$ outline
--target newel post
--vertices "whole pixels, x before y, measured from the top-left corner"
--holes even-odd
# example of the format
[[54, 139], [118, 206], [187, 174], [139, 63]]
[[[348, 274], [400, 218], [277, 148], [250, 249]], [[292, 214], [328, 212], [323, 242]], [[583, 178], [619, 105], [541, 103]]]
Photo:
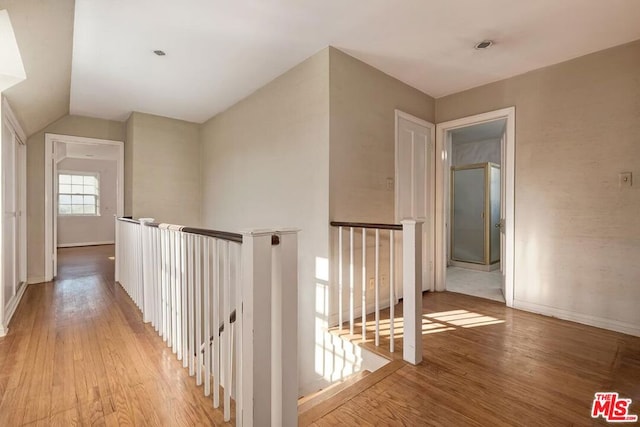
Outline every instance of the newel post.
[[272, 376], [271, 372], [272, 360], [271, 354], [272, 304], [272, 292], [271, 288], [272, 276], [272, 237], [275, 232], [268, 230], [243, 232], [242, 255], [242, 297], [241, 378], [240, 397], [242, 408], [241, 420], [237, 420], [237, 425], [250, 426], [270, 425], [272, 417], [271, 408]]
[[297, 341], [298, 333], [298, 229], [282, 229], [276, 235], [279, 241], [273, 241], [272, 331], [272, 413], [271, 426], [294, 427], [298, 425], [298, 413], [297, 409], [298, 393], [298, 345]]
[[422, 361], [422, 221], [416, 220], [402, 220], [403, 232], [403, 307], [404, 319], [403, 348], [403, 360], [416, 365]]

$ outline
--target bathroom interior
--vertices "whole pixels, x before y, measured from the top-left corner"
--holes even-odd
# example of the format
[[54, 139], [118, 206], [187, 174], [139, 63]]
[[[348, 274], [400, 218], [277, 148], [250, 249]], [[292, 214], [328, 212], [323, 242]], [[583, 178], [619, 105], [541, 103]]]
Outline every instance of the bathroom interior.
[[506, 118], [459, 128], [449, 131], [451, 168], [449, 183], [449, 213], [448, 258], [446, 280], [446, 290], [474, 296], [505, 303], [501, 270], [501, 185], [502, 143], [506, 126]]

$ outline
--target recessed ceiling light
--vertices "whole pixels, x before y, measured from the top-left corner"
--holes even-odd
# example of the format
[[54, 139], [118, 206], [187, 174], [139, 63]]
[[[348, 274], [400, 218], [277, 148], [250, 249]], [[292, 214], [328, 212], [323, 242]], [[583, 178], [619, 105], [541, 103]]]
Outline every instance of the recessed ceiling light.
[[485, 40], [480, 42], [475, 45], [475, 49], [479, 50], [486, 49], [492, 46], [494, 42], [491, 40]]
[[160, 50], [154, 50], [153, 53], [154, 53], [158, 56], [164, 56], [167, 54], [164, 51]]

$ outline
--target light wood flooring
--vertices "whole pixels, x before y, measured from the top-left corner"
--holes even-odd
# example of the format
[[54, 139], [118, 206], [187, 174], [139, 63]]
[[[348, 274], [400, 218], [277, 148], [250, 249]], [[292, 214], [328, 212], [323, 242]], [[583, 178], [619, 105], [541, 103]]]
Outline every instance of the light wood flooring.
[[221, 412], [213, 409], [211, 399], [203, 396], [202, 391], [150, 325], [143, 324], [140, 313], [120, 286], [114, 283], [114, 246], [60, 249], [58, 279], [54, 282], [29, 286], [9, 326], [9, 334], [0, 340], [0, 426], [48, 425], [141, 425], [181, 426], [204, 425], [224, 425]]
[[[396, 351], [393, 355], [388, 352], [388, 338], [382, 337], [380, 347], [373, 346], [373, 323], [369, 317], [367, 342], [360, 344], [394, 360], [380, 375], [375, 371], [361, 380], [364, 384], [353, 393], [346, 390], [328, 399], [319, 399], [320, 404], [300, 414], [300, 425], [327, 426], [362, 425], [507, 426], [574, 426], [607, 425], [602, 419], [593, 420], [590, 415], [594, 393], [600, 391], [618, 391], [621, 397], [632, 398], [631, 413], [640, 415], [640, 338], [508, 308], [502, 303], [450, 292], [423, 294], [423, 362], [416, 367], [397, 360], [402, 356], [402, 335], [396, 337]], [[349, 336], [347, 326], [342, 333], [345, 339], [361, 342], [361, 335]], [[382, 313], [382, 330], [388, 331], [388, 311]], [[358, 319], [355, 330], [359, 331], [362, 325]], [[396, 329], [401, 331], [401, 322], [396, 322]], [[395, 310], [401, 317], [401, 304]]]

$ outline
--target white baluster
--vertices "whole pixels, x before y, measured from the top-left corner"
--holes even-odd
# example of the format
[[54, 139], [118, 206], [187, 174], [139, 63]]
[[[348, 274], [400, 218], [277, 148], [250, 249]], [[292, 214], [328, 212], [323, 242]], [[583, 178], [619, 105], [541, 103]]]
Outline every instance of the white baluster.
[[394, 230], [390, 230], [390, 257], [389, 290], [390, 311], [389, 322], [389, 326], [390, 352], [393, 353], [394, 351], [394, 346], [395, 312], [395, 273], [394, 269], [395, 261], [395, 237]]
[[224, 382], [224, 407], [223, 409], [224, 421], [230, 421], [230, 402], [231, 380], [231, 369], [229, 352], [231, 347], [231, 333], [230, 316], [231, 312], [230, 307], [230, 295], [231, 273], [229, 242], [226, 240], [223, 244], [224, 279], [223, 298], [222, 304], [223, 308], [224, 332], [224, 341], [220, 352], [224, 362], [223, 368], [224, 372], [223, 378]]
[[180, 231], [174, 231], [175, 257], [175, 315], [176, 319], [175, 342], [174, 352], [176, 352], [177, 358], [180, 362], [182, 359], [182, 272], [182, 263], [181, 265], [182, 258], [180, 236]]
[[198, 235], [196, 238], [196, 273], [195, 290], [196, 294], [195, 298], [196, 306], [195, 314], [196, 333], [195, 337], [196, 347], [196, 383], [198, 386], [202, 384], [202, 364], [203, 360], [202, 346], [203, 342], [202, 337], [202, 294], [203, 284], [202, 280], [203, 256], [202, 237]]
[[379, 347], [380, 329], [380, 302], [379, 269], [379, 256], [380, 234], [380, 230], [376, 228], [375, 233], [375, 283], [374, 281], [375, 289], [375, 345]]
[[242, 362], [243, 354], [241, 334], [243, 330], [243, 315], [242, 310], [243, 302], [243, 298], [241, 282], [242, 266], [242, 245], [235, 245], [235, 259], [236, 271], [234, 287], [236, 295], [236, 321], [234, 330], [236, 350], [236, 386], [235, 390], [236, 416], [236, 425], [240, 426], [243, 425], [243, 417], [242, 419], [243, 408], [242, 395], [243, 397], [242, 387], [243, 375]]
[[194, 336], [194, 311], [195, 307], [194, 300], [195, 279], [194, 274], [194, 236], [191, 234], [187, 234], [188, 238], [187, 242], [188, 246], [188, 257], [187, 261], [188, 265], [188, 346], [189, 368], [189, 375], [192, 376], [195, 374], [194, 363], [194, 354], [196, 351]]
[[168, 312], [168, 292], [169, 270], [168, 241], [167, 230], [164, 228], [160, 230], [160, 234], [162, 250], [162, 270], [163, 268], [162, 277], [162, 326], [161, 328], [163, 340], [168, 343], [168, 319], [169, 321]]
[[367, 277], [366, 270], [366, 228], [362, 228], [362, 310], [362, 314], [361, 318], [362, 324], [362, 341], [364, 342], [366, 339], [366, 312], [367, 308], [366, 299]]
[[211, 271], [210, 244], [212, 239], [208, 238], [204, 238], [204, 280], [203, 295], [204, 307], [203, 311], [204, 317], [204, 335], [203, 339], [204, 351], [204, 365], [205, 369], [204, 380], [204, 395], [209, 397], [211, 390], [211, 347], [210, 343], [211, 331], [211, 300]]
[[181, 231], [179, 234], [180, 236], [181, 250], [181, 311], [181, 325], [182, 327], [181, 332], [182, 348], [183, 366], [185, 369], [188, 365], [189, 358], [188, 341], [188, 310], [187, 303], [188, 305], [187, 292], [188, 287], [187, 274], [187, 251], [186, 234]]
[[343, 228], [341, 225], [338, 229], [338, 294], [338, 317], [339, 331], [342, 331], [343, 323]]
[[349, 315], [350, 335], [354, 335], [354, 301], [355, 297], [354, 260], [354, 228], [350, 226], [350, 260], [349, 283], [350, 287], [349, 300]]
[[213, 336], [213, 352], [214, 356], [213, 361], [213, 407], [217, 409], [220, 405], [219, 391], [220, 385], [220, 357], [221, 353], [220, 349], [221, 343], [219, 331], [219, 325], [221, 324], [220, 313], [220, 301], [221, 283], [225, 280], [221, 273], [220, 262], [224, 252], [220, 250], [220, 243], [217, 238], [214, 242], [214, 248], [216, 248], [214, 255], [214, 266], [215, 266], [213, 286], [213, 323], [214, 327]]

